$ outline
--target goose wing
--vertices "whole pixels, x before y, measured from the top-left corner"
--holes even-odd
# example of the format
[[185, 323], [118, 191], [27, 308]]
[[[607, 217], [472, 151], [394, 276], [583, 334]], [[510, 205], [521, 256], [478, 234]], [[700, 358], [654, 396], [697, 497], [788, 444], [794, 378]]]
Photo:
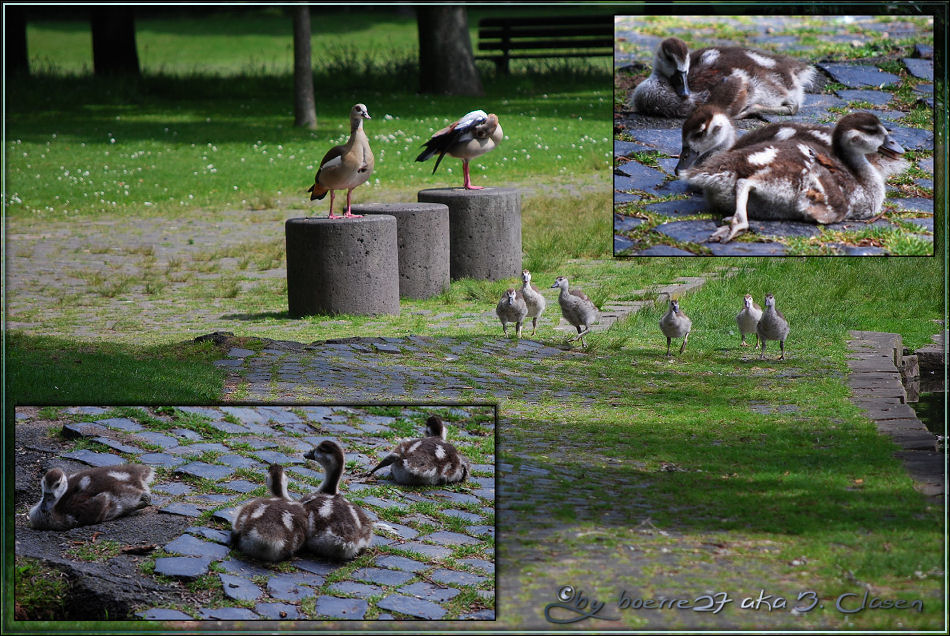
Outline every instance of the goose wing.
[[481, 110], [476, 110], [467, 114], [457, 121], [438, 131], [423, 145], [425, 149], [416, 159], [416, 161], [425, 161], [438, 153], [438, 158], [433, 169], [434, 173], [445, 154], [451, 151], [454, 146], [468, 142], [477, 137], [490, 136], [497, 124], [497, 118], [494, 119], [494, 123], [486, 134], [484, 127], [486, 122], [490, 122], [488, 114]]

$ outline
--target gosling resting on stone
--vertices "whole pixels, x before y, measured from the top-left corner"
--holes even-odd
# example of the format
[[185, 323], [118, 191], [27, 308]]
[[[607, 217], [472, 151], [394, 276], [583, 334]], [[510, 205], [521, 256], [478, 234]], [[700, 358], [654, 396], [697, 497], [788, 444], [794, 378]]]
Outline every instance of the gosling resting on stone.
[[55, 468], [48, 471], [41, 480], [42, 500], [31, 508], [28, 514], [29, 525], [35, 529], [62, 530], [105, 522], [149, 505], [151, 500], [149, 484], [154, 478], [154, 470], [149, 466], [138, 464], [127, 464], [116, 466], [99, 467], [82, 470], [67, 477], [63, 469]]
[[447, 429], [439, 416], [430, 416], [426, 422], [426, 437], [402, 442], [375, 467], [369, 472], [371, 476], [376, 470], [390, 465], [390, 475], [395, 482], [407, 485], [433, 485], [460, 482], [465, 480], [469, 472], [468, 462], [461, 456], [454, 446], [446, 441]]
[[691, 328], [691, 320], [679, 308], [678, 300], [671, 300], [668, 312], [663, 316], [659, 322], [660, 329], [666, 337], [667, 341], [667, 350], [666, 355], [670, 356], [672, 339], [682, 337], [683, 341], [679, 351], [680, 355], [684, 352]]
[[[351, 134], [346, 144], [331, 148], [321, 160], [319, 169], [315, 177], [315, 184], [308, 189], [311, 194], [310, 200], [323, 199], [328, 191], [331, 195], [329, 219], [345, 218], [357, 218], [362, 215], [353, 215], [351, 211], [351, 194], [354, 189], [368, 180], [374, 168], [374, 156], [363, 128], [363, 119], [371, 119], [365, 105], [357, 104], [351, 108], [350, 119]], [[346, 212], [342, 217], [333, 214], [335, 190], [347, 190]]]
[[782, 313], [776, 309], [774, 296], [770, 293], [765, 296], [765, 308], [757, 326], [757, 334], [761, 344], [761, 352], [760, 359], [764, 359], [765, 355], [767, 340], [776, 340], [780, 342], [781, 354], [778, 360], [783, 360], [785, 355], [784, 346], [785, 341], [789, 332], [789, 325]]
[[287, 477], [281, 465], [273, 463], [268, 469], [267, 484], [271, 496], [252, 499], [238, 509], [232, 525], [231, 545], [247, 555], [263, 561], [275, 562], [289, 559], [303, 546], [308, 534], [308, 522], [305, 509], [300, 503], [291, 499], [287, 489]]

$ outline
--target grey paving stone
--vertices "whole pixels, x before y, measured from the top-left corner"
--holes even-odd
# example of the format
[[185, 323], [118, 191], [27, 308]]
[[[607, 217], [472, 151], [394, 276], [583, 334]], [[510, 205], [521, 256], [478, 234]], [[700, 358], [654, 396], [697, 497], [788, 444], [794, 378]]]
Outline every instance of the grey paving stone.
[[861, 89], [853, 90], [841, 90], [837, 91], [838, 96], [849, 102], [855, 101], [866, 102], [870, 103], [876, 106], [883, 106], [890, 102], [893, 96], [892, 94], [885, 91]]
[[236, 607], [224, 607], [220, 608], [200, 608], [198, 611], [202, 619], [209, 620], [254, 620], [260, 618], [257, 614], [249, 609]]
[[666, 216], [683, 216], [708, 213], [708, 206], [704, 200], [700, 198], [694, 197], [693, 198], [682, 200], [674, 200], [658, 203], [648, 204], [644, 207], [649, 212]]
[[73, 407], [67, 408], [65, 412], [69, 414], [90, 415], [95, 416], [102, 415], [108, 412], [108, 409], [100, 407], [90, 406], [83, 406], [79, 407]]
[[467, 504], [472, 503], [477, 504], [481, 503], [477, 497], [465, 493], [440, 490], [428, 493], [431, 498], [437, 500], [447, 500], [456, 503]]
[[479, 543], [479, 540], [464, 534], [448, 531], [438, 531], [424, 537], [423, 540], [428, 542], [435, 543], [442, 545], [466, 545]]
[[77, 422], [63, 425], [62, 429], [64, 436], [68, 438], [87, 437], [97, 436], [105, 430], [94, 423], [86, 422]]
[[368, 567], [359, 569], [353, 572], [351, 576], [357, 580], [385, 586], [401, 585], [414, 578], [414, 574], [392, 570]]
[[450, 600], [460, 593], [459, 589], [451, 588], [441, 587], [425, 582], [417, 582], [398, 588], [398, 591], [404, 594], [436, 603], [441, 603]]
[[105, 437], [96, 437], [92, 440], [122, 453], [135, 454], [140, 454], [144, 452], [143, 449], [133, 446]]
[[226, 504], [232, 501], [236, 496], [212, 493], [210, 494], [204, 494], [196, 495], [193, 499], [199, 502], [211, 504], [215, 507], [222, 504]]
[[248, 493], [256, 489], [265, 484], [257, 484], [244, 480], [236, 480], [229, 482], [223, 483], [222, 486], [239, 493]]
[[233, 474], [234, 470], [233, 468], [226, 466], [209, 464], [204, 462], [191, 462], [191, 463], [181, 466], [176, 469], [177, 473], [187, 474], [216, 481], [229, 477]]
[[213, 519], [217, 519], [224, 522], [229, 525], [234, 524], [234, 517], [241, 506], [235, 506], [232, 508], [227, 508], [223, 510], [215, 510], [211, 517]]
[[674, 155], [678, 155], [682, 147], [682, 138], [680, 128], [678, 124], [676, 128], [666, 129], [638, 129], [630, 131], [631, 135], [635, 137], [638, 142], [648, 145], [653, 149], [670, 156]]
[[474, 495], [480, 498], [485, 499], [492, 501], [495, 499], [495, 492], [494, 488], [482, 488], [471, 491]]
[[874, 66], [850, 63], [835, 63], [823, 62], [816, 65], [831, 75], [834, 80], [851, 88], [859, 88], [868, 86], [877, 87], [895, 84], [899, 81], [899, 76], [881, 71]]
[[231, 450], [223, 444], [215, 442], [213, 443], [203, 442], [187, 445], [181, 447], [186, 455], [199, 455], [207, 452], [220, 453], [226, 453]]
[[207, 558], [203, 558], [186, 556], [180, 557], [161, 557], [156, 559], [155, 564], [154, 572], [159, 575], [187, 579], [194, 579], [207, 573], [211, 560]]
[[177, 410], [185, 413], [207, 417], [213, 420], [221, 418], [221, 412], [212, 408], [183, 406], [185, 407], [177, 407]]
[[931, 217], [917, 218], [911, 218], [903, 219], [907, 222], [912, 223], [919, 226], [923, 229], [930, 232], [934, 232], [934, 219], [931, 215]]
[[632, 187], [623, 189], [632, 189], [649, 191], [654, 189], [665, 181], [666, 177], [663, 173], [655, 169], [641, 164], [635, 161], [630, 161], [618, 167], [618, 171], [632, 180]]
[[109, 453], [97, 453], [87, 449], [83, 449], [64, 454], [63, 457], [67, 459], [72, 459], [89, 465], [95, 467], [112, 466], [126, 463], [126, 460], [119, 456]]
[[268, 407], [258, 407], [258, 412], [268, 419], [269, 422], [283, 425], [294, 424], [302, 422], [301, 418], [291, 411], [281, 407]]
[[341, 598], [329, 596], [322, 596], [316, 600], [315, 611], [317, 615], [331, 618], [355, 620], [355, 619], [363, 619], [369, 607], [367, 601], [360, 599]]
[[269, 576], [273, 574], [272, 571], [247, 561], [235, 558], [220, 562], [220, 565], [224, 568], [226, 572], [248, 578], [260, 576]]
[[255, 612], [266, 619], [277, 620], [290, 620], [305, 619], [304, 615], [296, 605], [272, 602], [266, 602], [255, 605]]
[[428, 578], [439, 583], [450, 585], [454, 585], [475, 586], [486, 580], [486, 577], [466, 572], [462, 572], [446, 569], [439, 569], [431, 573]]
[[924, 59], [904, 58], [903, 61], [911, 75], [918, 78], [930, 81], [934, 81], [933, 61]]
[[641, 198], [639, 195], [631, 193], [623, 192], [615, 192], [613, 201], [615, 206], [631, 202], [639, 201]]
[[890, 132], [890, 136], [906, 150], [933, 150], [934, 146], [934, 140], [933, 133], [929, 131], [901, 126], [889, 125]]
[[614, 156], [628, 157], [633, 154], [639, 152], [643, 152], [653, 150], [651, 147], [638, 143], [620, 140], [614, 140]]
[[384, 555], [376, 558], [375, 565], [380, 567], [405, 571], [415, 573], [427, 569], [430, 565], [411, 559], [394, 555]]
[[233, 358], [242, 358], [254, 355], [256, 353], [252, 350], [239, 348], [237, 347], [233, 347], [227, 353], [228, 357]]
[[212, 528], [200, 526], [193, 526], [186, 529], [186, 532], [199, 536], [223, 545], [228, 545], [231, 538], [231, 531], [224, 531]]
[[247, 428], [243, 426], [222, 420], [209, 422], [209, 426], [210, 426], [220, 431], [231, 434], [240, 434], [250, 432]]
[[370, 585], [348, 581], [343, 581], [329, 586], [328, 590], [333, 593], [346, 594], [362, 598], [366, 598], [377, 595], [383, 592], [383, 588], [374, 585]]
[[759, 236], [774, 237], [812, 237], [820, 235], [820, 231], [816, 225], [812, 224], [794, 221], [765, 221], [749, 220], [749, 231]]
[[197, 538], [189, 534], [185, 534], [170, 542], [164, 546], [165, 552], [174, 553], [190, 556], [205, 557], [212, 560], [220, 560], [227, 556], [230, 552], [229, 548], [219, 544], [206, 541]]
[[321, 576], [325, 576], [333, 572], [342, 567], [342, 563], [332, 563], [324, 561], [318, 561], [310, 559], [296, 559], [293, 563], [298, 569]]
[[390, 531], [401, 539], [414, 539], [419, 535], [419, 531], [414, 528], [392, 521], [387, 521], [376, 528], [376, 529], [388, 532]]
[[186, 484], [179, 482], [171, 482], [167, 483], [163, 483], [155, 484], [150, 488], [154, 491], [164, 493], [174, 496], [188, 494], [193, 491], [192, 487]]
[[694, 221], [676, 221], [662, 224], [654, 229], [654, 231], [680, 242], [685, 242], [704, 243], [715, 230], [717, 226], [713, 221], [705, 220], [698, 220]]
[[237, 454], [226, 454], [218, 457], [216, 461], [236, 469], [244, 468], [253, 469], [263, 469], [264, 465], [260, 462], [254, 460]]
[[288, 464], [302, 464], [305, 460], [301, 457], [292, 457], [276, 451], [266, 450], [253, 452], [252, 455], [267, 463], [278, 463], [283, 465]]
[[323, 473], [300, 466], [287, 466], [287, 472], [302, 477], [307, 477], [311, 479], [316, 479], [322, 481], [324, 477]]
[[377, 605], [379, 608], [423, 619], [436, 620], [441, 618], [448, 612], [440, 606], [432, 602], [412, 597], [395, 594], [382, 598]]
[[480, 570], [486, 574], [493, 575], [495, 571], [495, 563], [481, 559], [470, 558], [468, 559], [460, 559], [458, 562]]
[[323, 582], [323, 578], [312, 574], [282, 574], [269, 578], [267, 585], [267, 591], [270, 596], [277, 599], [287, 601], [299, 601], [315, 595], [313, 587], [319, 587]]
[[891, 201], [904, 210], [909, 210], [933, 213], [934, 209], [933, 200], [920, 197], [915, 197], [909, 198], [892, 199]]
[[203, 438], [201, 435], [194, 431], [189, 429], [177, 428], [169, 432], [177, 437], [185, 439], [191, 441], [197, 441]]
[[135, 437], [142, 440], [147, 443], [161, 447], [163, 449], [173, 448], [179, 445], [179, 441], [173, 437], [154, 432], [146, 431], [137, 433]]
[[920, 43], [916, 43], [914, 46], [914, 57], [928, 59], [932, 59], [934, 52], [932, 46], [926, 44]]
[[127, 432], [137, 432], [143, 430], [142, 426], [136, 422], [128, 418], [107, 418], [94, 422], [98, 425]]
[[468, 526], [464, 529], [470, 534], [475, 535], [480, 537], [485, 536], [489, 536], [494, 537], [495, 533], [495, 529], [494, 526], [488, 525], [471, 525], [473, 526]]
[[267, 418], [260, 413], [255, 408], [245, 407], [222, 407], [221, 410], [226, 413], [235, 417], [243, 424], [247, 423], [252, 424], [266, 424]]
[[298, 407], [298, 410], [305, 414], [308, 419], [316, 421], [323, 420], [328, 420], [336, 416], [333, 407], [311, 406]]
[[180, 516], [197, 517], [201, 515], [201, 509], [194, 504], [182, 502], [176, 502], [158, 510], [161, 512]]
[[618, 214], [614, 214], [614, 231], [619, 232], [625, 232], [634, 229], [644, 223], [644, 219], [637, 218]]
[[716, 243], [712, 243], [706, 244], [713, 256], [780, 256], [786, 254], [786, 250], [783, 244], [772, 242], [732, 242], [724, 244]]
[[843, 222], [828, 224], [823, 227], [830, 231], [858, 231], [870, 228], [882, 228], [887, 229], [895, 226], [888, 221], [880, 218], [872, 223], [868, 223], [864, 221], [856, 220], [849, 220]]
[[152, 608], [147, 610], [138, 612], [135, 615], [146, 620], [176, 621], [179, 620], [195, 620], [193, 617], [178, 610], [162, 608]]
[[483, 516], [464, 511], [452, 509], [445, 509], [440, 512], [445, 515], [471, 522], [479, 522], [483, 521]]
[[460, 615], [460, 619], [469, 620], [480, 620], [495, 621], [495, 611], [492, 609], [483, 609], [475, 612]]
[[249, 601], [257, 600], [263, 593], [261, 589], [254, 583], [244, 578], [238, 576], [227, 574], [219, 574], [223, 589], [224, 594], [228, 597], [236, 600]]
[[643, 250], [639, 250], [636, 254], [636, 256], [694, 256], [694, 254], [686, 250], [664, 245], [655, 245]]
[[174, 468], [186, 462], [183, 458], [178, 457], [164, 453], [146, 453], [139, 456], [138, 459], [141, 463], [152, 465], [159, 465], [168, 468]]

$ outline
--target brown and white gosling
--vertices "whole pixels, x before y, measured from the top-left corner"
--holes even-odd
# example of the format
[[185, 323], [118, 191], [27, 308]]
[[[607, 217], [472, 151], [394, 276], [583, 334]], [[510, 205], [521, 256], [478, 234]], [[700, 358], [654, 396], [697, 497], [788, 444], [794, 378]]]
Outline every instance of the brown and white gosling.
[[371, 544], [374, 526], [372, 521], [363, 509], [347, 500], [339, 491], [339, 485], [344, 469], [345, 457], [342, 447], [334, 441], [325, 440], [305, 454], [305, 458], [317, 461], [324, 468], [325, 478], [317, 492], [303, 498], [301, 502], [307, 511], [309, 529], [306, 544], [308, 550], [322, 556], [337, 560], [351, 560]]
[[99, 467], [82, 470], [67, 477], [61, 468], [52, 468], [41, 479], [41, 500], [29, 510], [28, 517], [29, 525], [35, 529], [65, 530], [79, 526], [95, 524], [111, 520], [149, 505], [152, 500], [149, 485], [154, 478], [154, 470], [149, 466], [138, 464], [127, 464], [115, 466]]
[[499, 301], [496, 307], [496, 314], [500, 321], [503, 327], [503, 333], [507, 337], [507, 323], [516, 323], [516, 337], [520, 339], [524, 320], [528, 313], [528, 309], [524, 298], [520, 292], [512, 288], [507, 290]]
[[563, 318], [574, 327], [578, 333], [567, 341], [570, 342], [580, 339], [582, 346], [586, 346], [583, 338], [590, 330], [591, 325], [598, 320], [598, 309], [590, 299], [579, 289], [569, 287], [569, 282], [566, 277], [558, 276], [551, 288], [560, 288], [558, 300]]
[[539, 319], [546, 307], [546, 300], [538, 288], [531, 284], [531, 273], [527, 270], [523, 270], [522, 275], [523, 284], [521, 289], [521, 293], [527, 307], [527, 317], [532, 317], [532, 336], [536, 334], [537, 323]]
[[453, 445], [447, 442], [447, 428], [438, 416], [432, 415], [426, 421], [426, 437], [401, 442], [374, 468], [368, 474], [372, 474], [382, 467], [390, 466], [390, 475], [395, 482], [407, 485], [435, 485], [453, 483], [464, 481], [469, 473], [469, 464]]
[[756, 335], [756, 341], [755, 346], [757, 349], [759, 342], [757, 331], [757, 326], [762, 314], [762, 310], [754, 301], [752, 295], [746, 294], [744, 297], [744, 308], [737, 314], [736, 319], [741, 337], [741, 346], [745, 347], [749, 346], [746, 340], [746, 335], [750, 333]]
[[252, 499], [239, 508], [232, 524], [231, 545], [247, 555], [265, 561], [275, 562], [289, 559], [303, 546], [308, 534], [308, 522], [304, 506], [290, 497], [287, 488], [287, 477], [281, 465], [273, 463], [268, 469], [267, 486], [272, 496]]
[[765, 296], [765, 308], [757, 326], [757, 334], [761, 344], [761, 353], [760, 358], [764, 360], [767, 340], [776, 340], [780, 342], [781, 354], [778, 360], [783, 360], [785, 355], [784, 345], [790, 330], [789, 325], [787, 321], [780, 311], [776, 309], [774, 296], [770, 293]]
[[691, 321], [686, 314], [681, 311], [677, 300], [670, 300], [669, 310], [661, 319], [659, 322], [660, 329], [667, 338], [667, 351], [666, 355], [670, 356], [671, 343], [673, 338], [678, 338], [682, 337], [683, 341], [679, 351], [680, 355], [684, 352], [691, 328]]

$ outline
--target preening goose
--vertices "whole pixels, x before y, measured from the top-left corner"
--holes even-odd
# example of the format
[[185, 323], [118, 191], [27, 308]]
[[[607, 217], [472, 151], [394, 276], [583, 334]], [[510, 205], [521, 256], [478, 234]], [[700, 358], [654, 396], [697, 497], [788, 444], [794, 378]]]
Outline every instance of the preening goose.
[[691, 320], [681, 311], [677, 300], [670, 300], [669, 309], [659, 322], [660, 329], [667, 339], [667, 350], [666, 355], [670, 356], [671, 343], [673, 338], [678, 338], [682, 337], [683, 341], [679, 351], [680, 355], [684, 352], [691, 328]]
[[[329, 190], [331, 197], [329, 219], [360, 217], [351, 213], [351, 194], [354, 189], [367, 181], [374, 168], [374, 156], [363, 128], [363, 119], [371, 119], [365, 105], [357, 104], [352, 107], [350, 114], [351, 134], [346, 144], [331, 148], [321, 160], [320, 167], [315, 177], [315, 184], [307, 191], [311, 192], [310, 200], [323, 199]], [[333, 214], [335, 190], [347, 190], [346, 212], [342, 217]]]
[[440, 417], [432, 415], [426, 421], [426, 437], [402, 442], [375, 467], [368, 473], [371, 474], [383, 467], [389, 466], [392, 479], [398, 483], [408, 485], [433, 485], [460, 482], [465, 480], [469, 472], [468, 462], [461, 456], [454, 446], [446, 441], [447, 429]]
[[41, 480], [42, 499], [29, 510], [28, 517], [30, 527], [37, 529], [64, 530], [79, 526], [95, 524], [111, 520], [151, 504], [149, 483], [154, 479], [154, 470], [149, 466], [138, 464], [126, 464], [117, 466], [98, 467], [82, 470], [67, 477], [63, 469], [55, 468], [48, 471]]
[[689, 53], [686, 43], [677, 38], [667, 38], [658, 46], [651, 75], [637, 86], [631, 97], [631, 105], [636, 112], [665, 117], [687, 117], [696, 106], [706, 103], [716, 103], [734, 117], [742, 118], [764, 113], [795, 114], [803, 103], [805, 90], [815, 79], [815, 68], [792, 58], [740, 47], [708, 47]]
[[830, 147], [805, 139], [763, 142], [715, 154], [700, 165], [683, 171], [683, 177], [692, 186], [702, 188], [709, 203], [716, 210], [732, 216], [724, 218], [729, 224], [718, 229], [708, 240], [727, 242], [749, 227], [747, 219], [774, 220], [794, 220], [825, 224], [851, 219], [869, 219], [879, 214], [885, 192], [885, 168], [878, 168], [868, 160], [868, 155], [879, 151], [891, 162], [904, 151], [889, 135], [876, 116], [868, 113], [855, 113], [842, 118], [835, 127]]
[[765, 358], [765, 353], [767, 340], [779, 340], [781, 351], [780, 360], [784, 359], [784, 344], [790, 330], [789, 325], [782, 313], [778, 311], [775, 305], [775, 300], [773, 295], [770, 293], [765, 296], [765, 308], [757, 325], [757, 334], [761, 344], [761, 352], [760, 359]]
[[591, 325], [598, 320], [598, 310], [592, 301], [579, 289], [571, 289], [567, 277], [558, 276], [551, 288], [560, 288], [558, 300], [563, 317], [577, 330], [577, 334], [567, 341], [571, 342], [579, 338], [583, 346], [586, 346], [583, 339], [590, 330]]
[[538, 320], [546, 307], [546, 300], [538, 288], [531, 284], [531, 273], [527, 270], [523, 270], [522, 275], [523, 284], [521, 289], [521, 293], [527, 308], [527, 317], [532, 317], [532, 337], [536, 332], [537, 324]]
[[752, 295], [746, 294], [744, 297], [744, 305], [742, 310], [737, 314], [736, 319], [741, 337], [741, 346], [748, 346], [746, 339], [746, 335], [750, 333], [756, 335], [756, 342], [755, 346], [758, 347], [757, 325], [762, 315], [762, 310], [754, 301]]
[[309, 551], [336, 560], [350, 560], [371, 544], [374, 524], [363, 509], [347, 500], [339, 491], [339, 484], [344, 470], [345, 456], [342, 447], [334, 441], [324, 440], [305, 454], [306, 458], [316, 461], [324, 468], [325, 478], [317, 492], [302, 498], [301, 502], [307, 511], [309, 530], [306, 544]]
[[469, 161], [496, 148], [503, 138], [503, 131], [495, 114], [488, 114], [480, 109], [469, 113], [457, 121], [438, 131], [424, 144], [425, 150], [417, 157], [415, 161], [425, 161], [437, 154], [439, 154], [433, 169], [433, 174], [446, 153], [462, 161], [464, 183], [463, 188], [472, 190], [483, 189], [483, 186], [476, 186], [471, 183]]
[[508, 289], [499, 301], [496, 307], [496, 314], [501, 322], [504, 334], [507, 336], [507, 323], [516, 323], [516, 337], [520, 339], [524, 320], [528, 313], [528, 309], [524, 298], [521, 293], [514, 289]]
[[260, 560], [274, 562], [288, 559], [302, 547], [306, 539], [308, 531], [306, 511], [300, 503], [291, 499], [287, 489], [287, 477], [281, 465], [273, 463], [268, 469], [267, 484], [271, 496], [252, 499], [239, 508], [232, 524], [231, 544], [243, 553]]

